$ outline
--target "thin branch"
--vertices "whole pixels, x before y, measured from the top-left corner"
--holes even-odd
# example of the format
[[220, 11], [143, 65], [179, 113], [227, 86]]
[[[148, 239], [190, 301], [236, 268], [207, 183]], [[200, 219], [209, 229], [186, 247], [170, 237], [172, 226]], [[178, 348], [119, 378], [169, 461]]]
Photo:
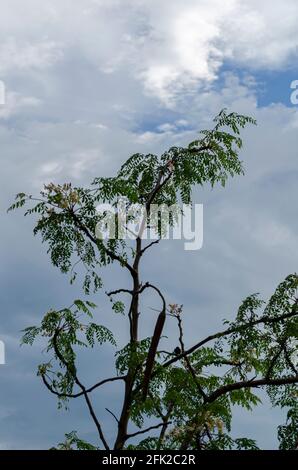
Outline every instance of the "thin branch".
[[144, 288], [150, 288], [156, 291], [160, 298], [161, 298], [162, 302], [163, 305], [162, 310], [166, 311], [166, 302], [164, 297], [160, 290], [155, 286], [147, 282], [148, 283], [144, 284], [143, 289], [144, 291]]
[[163, 424], [159, 437], [157, 445], [157, 449], [161, 449], [160, 448], [164, 440], [167, 429], [170, 424], [170, 421], [169, 421], [172, 411], [174, 407], [174, 403], [170, 403], [169, 406], [168, 410], [166, 415], [162, 415]]
[[114, 291], [108, 292], [106, 292], [106, 295], [109, 297], [120, 294], [121, 293], [127, 293], [131, 295], [133, 295], [133, 290], [125, 289], [119, 289]]
[[[207, 397], [204, 391], [199, 382], [194, 369], [193, 368], [188, 357], [189, 356], [184, 356], [184, 360], [187, 368], [190, 372], [196, 386], [199, 392], [205, 401], [206, 401], [206, 397]], [[182, 320], [180, 315], [179, 313], [173, 316], [177, 317], [176, 318], [178, 323], [179, 333], [179, 339], [182, 355], [185, 351], [185, 348], [183, 338], [183, 331]]]
[[285, 344], [284, 351], [286, 361], [291, 369], [292, 371], [293, 372], [298, 375], [298, 371], [296, 367], [295, 366], [292, 361], [289, 353], [286, 346]]
[[165, 166], [161, 167], [157, 180], [157, 181], [154, 187], [148, 196], [146, 203], [146, 210], [148, 213], [148, 210], [155, 197], [158, 193], [169, 180], [171, 178], [172, 174], [173, 173], [169, 173], [166, 178], [162, 181], [162, 179], [167, 168], [166, 164]]
[[154, 245], [159, 243], [160, 241], [160, 239], [156, 239], [158, 240], [155, 240], [150, 243], [145, 247], [141, 250], [140, 255], [141, 256], [151, 247]]
[[[165, 176], [166, 171], [169, 171], [168, 165], [168, 161], [166, 164], [161, 167], [159, 173], [155, 186], [149, 194], [146, 203], [146, 208], [148, 212], [148, 210], [150, 205], [153, 201], [155, 197], [158, 193], [166, 184], [171, 178], [173, 174], [173, 170], [172, 172], [171, 170], [162, 182], [162, 178]], [[196, 154], [206, 150], [211, 150], [212, 148], [210, 144], [207, 144], [202, 146], [198, 148], [189, 149], [188, 147], [187, 152], [189, 153], [196, 153]], [[175, 155], [172, 159], [173, 163], [178, 158]]]
[[[69, 213], [73, 219], [78, 228], [80, 228], [91, 241], [98, 247], [98, 240], [92, 235], [88, 229], [81, 221], [79, 217], [75, 214], [73, 210], [70, 210]], [[117, 261], [128, 269], [133, 277], [135, 277], [136, 273], [133, 267], [126, 261], [112, 251], [110, 250], [103, 244], [103, 247], [110, 258]]]
[[226, 385], [219, 388], [212, 393], [207, 397], [207, 402], [212, 403], [221, 396], [232, 391], [237, 390], [244, 388], [255, 388], [265, 386], [278, 386], [283, 385], [294, 384], [298, 383], [298, 374], [297, 376], [272, 379], [263, 378], [256, 380], [251, 380], [238, 382], [231, 384]]
[[124, 288], [119, 289], [109, 292], [106, 293], [108, 297], [110, 297], [114, 295], [117, 295], [121, 293], [126, 293], [131, 295], [134, 297], [139, 294], [143, 292], [146, 288], [151, 287], [149, 283], [148, 282], [143, 285], [141, 285], [139, 289], [135, 291], [131, 289], [122, 289]]
[[[43, 381], [45, 385], [49, 390], [51, 393], [59, 397], [60, 398], [76, 398], [80, 397], [85, 394], [84, 393], [83, 391], [75, 394], [69, 394], [57, 392], [49, 383], [46, 379], [45, 375], [41, 375]], [[97, 388], [107, 383], [121, 380], [125, 381], [125, 376], [120, 376], [122, 377], [115, 377], [106, 379], [99, 382], [94, 385], [88, 389], [85, 390], [86, 393], [90, 393], [96, 389]]]
[[92, 404], [85, 387], [79, 380], [76, 374], [65, 359], [59, 350], [58, 346], [57, 341], [58, 336], [62, 330], [62, 328], [57, 329], [53, 337], [53, 344], [54, 350], [58, 358], [61, 362], [67, 369], [73, 377], [74, 381], [81, 389], [91, 416], [94, 422], [98, 432], [101, 441], [105, 449], [109, 450], [108, 444], [105, 438], [100, 424], [94, 411]]
[[176, 354], [175, 352], [171, 352], [163, 350], [158, 350], [157, 353], [160, 354], [165, 354], [169, 356], [175, 356]]
[[266, 378], [269, 379], [272, 372], [277, 361], [284, 350], [284, 345], [285, 341], [284, 339], [281, 346], [271, 360], [266, 374]]
[[129, 439], [137, 436], [140, 435], [144, 434], [152, 430], [154, 430], [160, 428], [164, 424], [163, 422], [158, 424], [145, 429], [131, 434], [127, 434], [126, 439]]
[[108, 413], [111, 414], [118, 424], [119, 424], [119, 420], [113, 412], [107, 408], [105, 408]]
[[162, 428], [160, 433], [157, 445], [157, 449], [160, 449], [161, 446], [165, 436], [167, 429], [170, 424], [169, 420], [173, 409], [174, 407], [174, 403], [170, 401], [166, 414], [163, 414], [162, 410], [159, 405], [154, 398], [154, 397], [149, 391], [148, 393], [149, 395], [152, 400], [153, 404], [154, 407], [157, 413], [162, 420], [163, 422]]
[[106, 450], [110, 450], [107, 442], [105, 438], [100, 424], [95, 413], [91, 402], [87, 393], [84, 390], [84, 397], [88, 407], [89, 411], [90, 414], [95, 424], [98, 431], [99, 436]]

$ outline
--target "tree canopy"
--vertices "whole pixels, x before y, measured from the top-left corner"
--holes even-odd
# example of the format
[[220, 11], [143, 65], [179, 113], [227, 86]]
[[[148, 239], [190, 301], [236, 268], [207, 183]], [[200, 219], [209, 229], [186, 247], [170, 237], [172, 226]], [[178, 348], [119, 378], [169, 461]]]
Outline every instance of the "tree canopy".
[[[75, 300], [71, 306], [47, 312], [40, 325], [26, 328], [22, 341], [30, 345], [40, 336], [46, 344], [49, 361], [39, 366], [38, 374], [48, 390], [58, 397], [59, 407], [76, 398], [83, 397], [98, 435], [98, 442], [93, 446], [80, 439], [76, 431], [66, 434], [66, 441], [57, 446], [61, 449], [76, 448], [80, 450], [94, 448], [113, 449], [256, 449], [257, 443], [245, 437], [231, 438], [232, 408], [237, 405], [250, 411], [261, 402], [255, 391], [262, 389], [266, 391], [273, 405], [287, 410], [287, 421], [277, 429], [281, 449], [295, 449], [298, 445], [298, 381], [297, 358], [298, 319], [297, 300], [298, 274], [291, 274], [279, 284], [269, 301], [263, 301], [258, 294], [249, 295], [240, 306], [233, 321], [227, 321], [221, 330], [204, 338], [198, 338], [190, 345], [184, 334], [184, 319], [183, 306], [168, 301], [160, 285], [142, 278], [141, 267], [151, 249], [153, 257], [162, 239], [161, 227], [157, 223], [158, 239], [145, 244], [141, 233], [148, 227], [151, 204], [168, 207], [178, 204], [192, 205], [192, 191], [195, 186], [225, 184], [229, 177], [243, 174], [243, 166], [238, 154], [242, 146], [241, 131], [247, 124], [256, 124], [252, 118], [223, 110], [216, 116], [213, 129], [201, 131], [198, 139], [183, 147], [172, 147], [160, 156], [151, 154], [134, 154], [124, 163], [115, 177], [96, 177], [89, 188], [75, 187], [70, 183], [61, 185], [52, 183], [45, 185], [38, 198], [20, 192], [10, 210], [26, 206], [25, 215], [35, 215], [34, 234], [39, 234], [46, 245], [53, 264], [64, 273], [69, 273], [71, 282], [75, 281], [79, 264], [85, 268], [83, 291], [86, 296], [97, 291], [111, 299], [111, 314], [126, 316], [129, 339], [128, 344], [118, 344], [117, 332], [95, 322], [96, 305], [88, 300]], [[98, 212], [97, 206], [105, 202], [116, 208], [120, 198], [125, 198], [128, 209], [135, 204], [142, 204], [147, 211], [135, 240], [115, 239], [101, 239], [96, 236], [96, 228], [102, 221], [105, 214]], [[92, 348], [96, 344], [110, 343], [114, 349], [115, 368], [107, 378], [100, 375], [97, 366], [94, 371], [95, 383], [91, 385], [83, 384], [77, 365], [77, 356], [81, 347]], [[97, 410], [92, 403], [92, 394], [111, 381], [123, 396], [122, 410], [117, 417], [112, 410], [107, 410], [115, 425], [114, 441], [107, 439], [102, 422], [102, 410]], [[154, 332], [141, 331], [139, 319], [141, 315], [140, 298], [149, 289], [160, 301]], [[104, 268], [111, 263], [126, 271], [131, 283], [130, 289], [116, 287], [114, 291], [104, 293]], [[173, 352], [161, 350], [160, 343], [166, 321], [175, 321], [178, 345]], [[175, 224], [175, 216], [169, 222]]]

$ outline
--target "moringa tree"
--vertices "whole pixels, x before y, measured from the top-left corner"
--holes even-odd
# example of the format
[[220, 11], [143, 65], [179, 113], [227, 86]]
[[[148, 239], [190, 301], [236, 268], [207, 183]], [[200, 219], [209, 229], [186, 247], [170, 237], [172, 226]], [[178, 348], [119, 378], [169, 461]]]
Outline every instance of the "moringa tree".
[[[190, 205], [192, 201], [192, 189], [195, 185], [216, 184], [224, 185], [228, 177], [243, 174], [243, 166], [237, 155], [242, 145], [240, 131], [247, 124], [256, 123], [252, 118], [223, 110], [216, 118], [213, 129], [202, 131], [199, 138], [185, 147], [172, 147], [161, 156], [136, 154], [128, 159], [114, 178], [95, 178], [90, 189], [74, 187], [70, 184], [56, 185], [52, 183], [45, 186], [39, 199], [20, 193], [10, 210], [31, 204], [24, 215], [38, 215], [34, 231], [47, 244], [52, 263], [65, 273], [70, 272], [72, 283], [76, 276], [75, 267], [80, 261], [86, 270], [83, 287], [86, 294], [101, 289], [103, 268], [112, 263], [125, 271], [131, 282], [130, 288], [117, 288], [112, 292], [106, 292], [112, 303], [112, 312], [126, 316], [129, 343], [117, 347], [115, 331], [93, 321], [92, 311], [96, 306], [90, 301], [76, 300], [71, 307], [48, 311], [39, 326], [25, 328], [23, 343], [32, 344], [37, 337], [42, 337], [51, 356], [48, 362], [39, 366], [38, 374], [49, 391], [58, 397], [60, 405], [71, 399], [83, 397], [98, 434], [98, 449], [241, 449], [256, 448], [255, 442], [247, 438], [232, 439], [230, 432], [233, 406], [237, 405], [251, 410], [261, 401], [254, 391], [261, 388], [266, 390], [272, 403], [288, 410], [287, 423], [278, 430], [281, 448], [295, 449], [298, 443], [298, 416], [297, 393], [298, 373], [295, 357], [298, 333], [297, 289], [298, 279], [296, 274], [289, 275], [278, 287], [266, 305], [256, 293], [243, 300], [233, 322], [227, 322], [224, 329], [187, 347], [183, 327], [183, 307], [176, 304], [169, 304], [160, 286], [143, 278], [141, 268], [150, 250], [155, 250], [163, 235], [159, 219], [155, 219], [156, 240], [145, 243], [143, 235], [151, 222], [151, 206], [168, 207], [179, 204]], [[96, 235], [96, 229], [106, 220], [107, 212], [96, 211], [98, 204], [108, 203], [116, 208], [119, 200], [125, 198], [127, 211], [139, 203], [145, 208], [135, 240], [107, 239]], [[83, 384], [77, 362], [79, 346], [93, 347], [96, 342], [100, 344], [109, 342], [115, 349], [115, 374], [107, 378], [101, 376], [96, 366], [96, 384]], [[114, 383], [123, 394], [122, 408], [119, 416], [107, 409], [115, 423], [114, 442], [106, 438], [102, 423], [102, 410], [95, 409], [90, 396], [107, 383]], [[145, 291], [150, 291], [161, 301], [155, 328], [148, 337], [140, 332], [141, 298]], [[178, 345], [172, 353], [162, 350], [160, 345], [165, 322], [172, 319], [176, 324]], [[75, 432], [71, 432], [58, 448], [88, 449], [93, 447], [79, 438]], [[175, 215], [169, 218], [173, 226], [178, 220]], [[119, 219], [113, 220], [119, 230]], [[127, 305], [123, 296], [130, 300]]]

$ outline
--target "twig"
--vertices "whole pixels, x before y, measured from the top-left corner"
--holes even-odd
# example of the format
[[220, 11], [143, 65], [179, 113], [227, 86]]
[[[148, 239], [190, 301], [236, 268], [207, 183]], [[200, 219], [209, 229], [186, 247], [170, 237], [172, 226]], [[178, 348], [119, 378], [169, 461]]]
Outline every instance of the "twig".
[[105, 408], [107, 412], [111, 414], [118, 424], [119, 424], [119, 420], [113, 412], [107, 408]]
[[151, 247], [155, 244], [158, 244], [160, 241], [160, 239], [156, 239], [158, 240], [155, 240], [150, 243], [145, 247], [141, 250], [140, 255], [141, 256]]

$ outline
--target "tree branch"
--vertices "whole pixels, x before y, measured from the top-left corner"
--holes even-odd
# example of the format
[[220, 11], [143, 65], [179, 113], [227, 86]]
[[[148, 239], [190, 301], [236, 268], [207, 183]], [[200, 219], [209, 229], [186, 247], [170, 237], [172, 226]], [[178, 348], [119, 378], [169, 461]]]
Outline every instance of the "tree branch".
[[[84, 393], [83, 391], [75, 394], [69, 394], [57, 392], [46, 379], [45, 375], [41, 375], [43, 381], [45, 385], [49, 390], [51, 393], [59, 397], [60, 398], [76, 398], [80, 397], [85, 394]], [[114, 378], [109, 378], [101, 381], [97, 383], [88, 389], [85, 390], [86, 393], [90, 393], [101, 386], [107, 383], [117, 381], [125, 381], [125, 377], [112, 377]]]
[[105, 408], [108, 413], [111, 414], [118, 424], [119, 424], [119, 420], [113, 412], [107, 408]]
[[[196, 386], [199, 392], [205, 401], [206, 401], [206, 397], [207, 397], [204, 391], [199, 382], [195, 372], [193, 368], [187, 355], [183, 357], [187, 368], [190, 372]], [[185, 351], [185, 348], [183, 338], [183, 332], [182, 321], [181, 317], [179, 313], [173, 316], [175, 316], [177, 320], [178, 324], [179, 332], [179, 339], [182, 355]]]
[[280, 348], [278, 350], [271, 360], [266, 374], [266, 378], [269, 379], [272, 372], [277, 361], [282, 353], [284, 349], [284, 345], [285, 341], [283, 341]]
[[137, 436], [140, 435], [144, 434], [152, 430], [154, 430], [160, 428], [164, 424], [163, 422], [158, 424], [145, 429], [131, 434], [127, 434], [126, 439], [129, 439]]
[[263, 386], [277, 386], [298, 383], [298, 374], [297, 376], [272, 379], [264, 378], [256, 380], [251, 380], [238, 382], [220, 387], [208, 396], [206, 401], [209, 403], [213, 402], [221, 396], [232, 391], [237, 390], [244, 388], [255, 388]]
[[121, 293], [127, 293], [131, 295], [133, 295], [133, 290], [127, 289], [119, 289], [114, 291], [108, 292], [106, 292], [106, 294], [109, 298], [110, 297], [114, 295], [117, 295]]
[[160, 433], [158, 442], [157, 447], [159, 450], [164, 440], [167, 429], [170, 424], [170, 421], [169, 421], [174, 405], [174, 403], [170, 403], [166, 415], [163, 415], [161, 412], [161, 416], [163, 421], [163, 425]]
[[162, 301], [162, 309], [158, 317], [155, 327], [151, 342], [148, 353], [145, 369], [143, 383], [143, 400], [145, 400], [148, 394], [149, 386], [150, 381], [155, 358], [158, 346], [162, 333], [166, 318], [166, 302], [164, 297], [159, 289], [153, 285], [147, 282], [146, 287], [151, 288], [157, 292], [160, 297]]
[[[79, 217], [75, 214], [73, 210], [70, 210], [69, 213], [73, 219], [78, 228], [85, 233], [85, 234], [98, 248], [98, 240], [92, 235], [88, 229], [81, 221]], [[112, 260], [116, 260], [117, 261], [128, 269], [134, 278], [136, 274], [134, 268], [126, 261], [109, 249], [103, 244], [103, 247], [107, 254]]]
[[209, 342], [234, 333], [239, 332], [248, 328], [261, 324], [273, 324], [291, 318], [296, 315], [298, 315], [297, 306], [297, 300], [293, 306], [293, 307], [291, 312], [275, 317], [264, 316], [257, 320], [250, 322], [246, 324], [233, 327], [229, 328], [225, 330], [209, 336], [199, 342], [184, 352], [171, 359], [163, 364], [163, 367], [167, 367], [172, 364], [182, 359], [195, 351], [201, 347], [205, 344]]
[[291, 369], [293, 373], [298, 375], [298, 371], [296, 367], [295, 366], [292, 361], [289, 353], [285, 344], [284, 348], [284, 352], [286, 361]]
[[160, 239], [156, 239], [158, 240], [155, 240], [150, 243], [140, 251], [140, 256], [143, 256], [144, 253], [155, 244], [158, 244], [160, 241]]
[[79, 380], [76, 373], [73, 370], [60, 352], [58, 347], [57, 340], [58, 336], [62, 330], [62, 328], [57, 329], [53, 337], [53, 344], [54, 350], [58, 358], [61, 362], [67, 369], [73, 377], [74, 381], [81, 389], [91, 416], [94, 422], [98, 432], [101, 441], [105, 449], [109, 451], [109, 447], [105, 438], [100, 424], [95, 413], [87, 392], [85, 387]]

